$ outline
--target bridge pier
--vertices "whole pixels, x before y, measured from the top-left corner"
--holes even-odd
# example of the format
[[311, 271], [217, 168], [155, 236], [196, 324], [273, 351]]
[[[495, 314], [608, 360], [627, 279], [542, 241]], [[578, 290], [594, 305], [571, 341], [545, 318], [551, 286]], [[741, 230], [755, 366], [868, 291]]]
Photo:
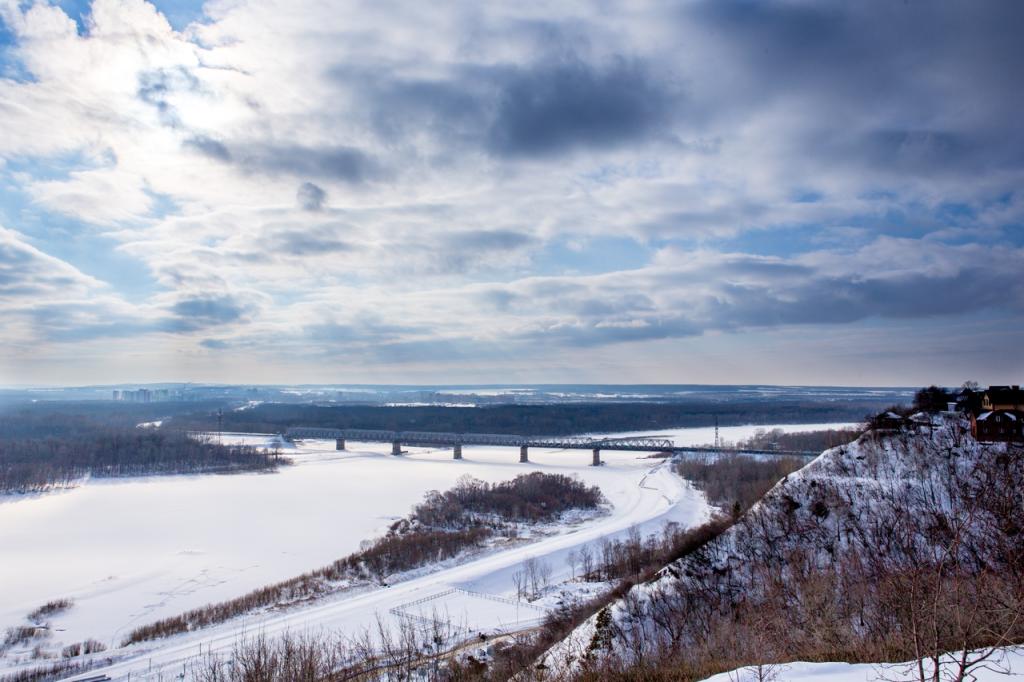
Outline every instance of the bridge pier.
[[600, 466], [602, 463], [600, 459], [600, 451], [598, 448], [594, 448], [592, 452], [593, 457], [592, 462], [592, 466]]
[[397, 441], [392, 442], [392, 448], [391, 455], [398, 456], [402, 455], [401, 444]]
[[346, 444], [344, 438], [336, 438], [336, 450], [341, 451], [346, 450]]
[[528, 457], [528, 448], [525, 444], [520, 447], [520, 463], [525, 463], [529, 462]]
[[458, 460], [462, 459], [462, 443], [456, 443], [453, 447], [453, 459]]

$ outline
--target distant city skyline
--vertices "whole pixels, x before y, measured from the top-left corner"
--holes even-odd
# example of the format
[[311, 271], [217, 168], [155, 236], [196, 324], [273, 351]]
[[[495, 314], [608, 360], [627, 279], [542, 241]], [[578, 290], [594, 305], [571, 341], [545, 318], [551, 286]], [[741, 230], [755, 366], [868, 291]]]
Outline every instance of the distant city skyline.
[[414, 384], [645, 383], [887, 386], [1020, 384], [1024, 376], [1024, 134], [1021, 128], [1024, 4], [1010, 0], [943, 2], [682, 0], [678, 2], [363, 3], [262, 0], [69, 0], [0, 2], [0, 385], [70, 386], [193, 381], [235, 384]]

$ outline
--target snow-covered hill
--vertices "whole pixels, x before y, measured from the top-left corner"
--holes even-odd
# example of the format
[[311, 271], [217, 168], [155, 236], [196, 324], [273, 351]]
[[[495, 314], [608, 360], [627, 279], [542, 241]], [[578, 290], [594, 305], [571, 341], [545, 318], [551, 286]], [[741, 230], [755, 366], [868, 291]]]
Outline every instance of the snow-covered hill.
[[551, 676], [562, 679], [572, 671], [626, 668], [674, 669], [690, 677], [761, 661], [808, 660], [906, 660], [944, 651], [1017, 641], [1023, 636], [1021, 607], [1024, 514], [1020, 489], [1024, 478], [1024, 456], [1002, 444], [979, 444], [970, 437], [965, 419], [949, 415], [931, 423], [891, 432], [869, 432], [852, 444], [827, 451], [802, 470], [780, 482], [729, 530], [697, 551], [666, 566], [653, 581], [634, 587], [626, 596], [590, 618], [544, 657]]

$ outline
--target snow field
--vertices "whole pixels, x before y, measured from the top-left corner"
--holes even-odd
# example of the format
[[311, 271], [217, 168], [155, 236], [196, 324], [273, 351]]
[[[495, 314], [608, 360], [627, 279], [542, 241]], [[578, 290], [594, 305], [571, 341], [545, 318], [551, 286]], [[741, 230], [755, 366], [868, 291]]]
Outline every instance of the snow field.
[[[771, 678], [791, 682], [882, 682], [895, 679], [913, 679], [916, 674], [916, 669], [910, 672], [909, 663], [899, 664], [855, 664], [836, 662], [795, 662], [766, 669]], [[973, 671], [975, 682], [997, 682], [1024, 677], [1024, 647], [1007, 647], [983, 668]], [[707, 678], [702, 682], [754, 682], [759, 679], [756, 668], [742, 668]]]
[[492, 628], [502, 633], [540, 625], [547, 613], [545, 609], [526, 602], [453, 588], [390, 609], [391, 615], [412, 620], [417, 623], [428, 623], [449, 624], [453, 629], [466, 634], [485, 632]]

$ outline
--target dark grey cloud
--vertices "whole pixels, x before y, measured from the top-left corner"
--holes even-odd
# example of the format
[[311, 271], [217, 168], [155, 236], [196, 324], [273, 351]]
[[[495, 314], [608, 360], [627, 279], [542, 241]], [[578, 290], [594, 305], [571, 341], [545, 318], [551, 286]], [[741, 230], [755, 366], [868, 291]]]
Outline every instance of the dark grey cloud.
[[311, 182], [304, 182], [299, 187], [297, 191], [297, 201], [301, 209], [308, 211], [318, 211], [322, 209], [326, 201], [326, 192], [319, 186]]
[[653, 65], [621, 56], [599, 64], [584, 60], [570, 50], [523, 64], [480, 65], [469, 63], [455, 65], [447, 78], [412, 79], [347, 64], [329, 70], [336, 83], [357, 94], [368, 125], [387, 141], [429, 131], [447, 147], [482, 149], [498, 158], [541, 157], [556, 156], [578, 148], [606, 149], [664, 134], [682, 98], [678, 88], [657, 74]]
[[501, 251], [521, 248], [537, 241], [532, 235], [519, 231], [498, 229], [500, 230], [474, 230], [449, 233], [446, 237], [449, 246], [470, 251], [488, 251], [497, 250]]
[[232, 156], [230, 151], [224, 143], [210, 137], [202, 135], [195, 135], [183, 141], [183, 146], [215, 160], [226, 163], [232, 161]]
[[296, 144], [259, 144], [243, 147], [235, 155], [240, 164], [249, 170], [271, 174], [284, 174], [337, 180], [352, 183], [364, 182], [378, 175], [379, 170], [373, 160], [362, 151], [354, 147], [342, 146], [309, 147]]
[[995, 309], [1024, 309], [1024, 288], [1014, 283], [1008, 273], [994, 273], [983, 267], [969, 266], [947, 274], [909, 273], [901, 276], [833, 277], [819, 276], [803, 281], [797, 286], [772, 290], [762, 286], [725, 283], [718, 287], [719, 297], [704, 324], [709, 328], [734, 331], [754, 327], [773, 327], [810, 324], [827, 325], [852, 323], [871, 318], [910, 320], [928, 317], [960, 315]]
[[339, 235], [347, 226], [340, 224], [333, 223], [324, 225], [287, 227], [273, 230], [259, 240], [260, 253], [294, 256], [312, 256], [349, 251], [355, 248]]
[[448, 232], [430, 241], [425, 241], [420, 248], [424, 254], [428, 254], [429, 269], [444, 272], [466, 272], [484, 264], [493, 264], [498, 259], [512, 256], [539, 243], [538, 239], [528, 233], [509, 229], [482, 230], [464, 230]]
[[378, 163], [360, 149], [347, 146], [334, 146], [314, 147], [294, 144], [250, 143], [231, 143], [200, 135], [192, 135], [183, 142], [183, 146], [214, 160], [235, 165], [244, 172], [265, 174], [275, 176], [284, 175], [341, 181], [356, 184], [380, 177], [382, 172]]
[[513, 69], [499, 91], [497, 114], [488, 132], [487, 147], [495, 154], [513, 156], [553, 156], [577, 147], [607, 148], [649, 137], [663, 129], [679, 97], [662, 83], [656, 82], [646, 67], [638, 62], [621, 59], [606, 67], [598, 67], [579, 61], [540, 65], [527, 69]]
[[518, 335], [517, 340], [533, 343], [543, 343], [577, 347], [593, 347], [624, 343], [696, 336], [702, 334], [704, 330], [699, 324], [681, 315], [629, 320], [603, 320], [569, 324], [560, 324], [541, 328]]
[[522, 300], [522, 296], [506, 289], [496, 288], [492, 288], [479, 293], [477, 296], [484, 304], [500, 312], [507, 312], [513, 304]]
[[701, 0], [683, 5], [678, 16], [683, 29], [714, 37], [713, 58], [729, 89], [706, 88], [699, 96], [710, 117], [728, 121], [748, 120], [773, 103], [798, 98], [807, 116], [802, 129], [779, 131], [812, 158], [827, 163], [922, 175], [978, 172], [996, 167], [1024, 167], [1024, 138], [1015, 122], [1024, 104], [1024, 89], [1007, 86], [1016, 80], [1024, 63], [1024, 42], [1019, 39], [1020, 26], [1024, 25], [1024, 4], [1010, 0], [996, 0], [982, 4], [966, 0], [939, 3], [870, 1], [851, 3], [748, 2], [744, 0]]
[[254, 307], [231, 294], [217, 294], [213, 295], [195, 295], [186, 297], [172, 304], [168, 310], [173, 316], [160, 323], [161, 330], [176, 333], [187, 332], [244, 321], [254, 312]]
[[72, 343], [89, 341], [97, 339], [115, 339], [136, 337], [157, 330], [152, 322], [127, 314], [122, 310], [112, 308], [108, 302], [94, 301], [66, 301], [54, 300], [52, 294], [48, 300], [41, 301], [27, 313], [34, 335], [39, 339], [57, 343]]
[[634, 341], [687, 337], [710, 332], [731, 332], [802, 325], [842, 325], [871, 320], [913, 321], [928, 318], [945, 318], [986, 313], [1017, 316], [1024, 312], [1024, 284], [1019, 275], [1024, 252], [929, 244], [921, 241], [882, 239], [857, 251], [825, 252], [805, 261], [705, 254], [699, 257], [666, 259], [668, 265], [575, 280], [567, 278], [536, 278], [503, 287], [492, 285], [478, 291], [475, 298], [502, 314], [525, 315], [544, 321], [510, 337], [533, 343], [576, 346], [597, 346]]
[[484, 132], [493, 92], [492, 86], [474, 72], [454, 74], [450, 80], [418, 80], [401, 77], [392, 79], [381, 78], [381, 74], [347, 67], [332, 69], [332, 75], [340, 84], [357, 91], [367, 124], [384, 140], [395, 140], [427, 130], [450, 145], [461, 148], [470, 145], [478, 146]]

